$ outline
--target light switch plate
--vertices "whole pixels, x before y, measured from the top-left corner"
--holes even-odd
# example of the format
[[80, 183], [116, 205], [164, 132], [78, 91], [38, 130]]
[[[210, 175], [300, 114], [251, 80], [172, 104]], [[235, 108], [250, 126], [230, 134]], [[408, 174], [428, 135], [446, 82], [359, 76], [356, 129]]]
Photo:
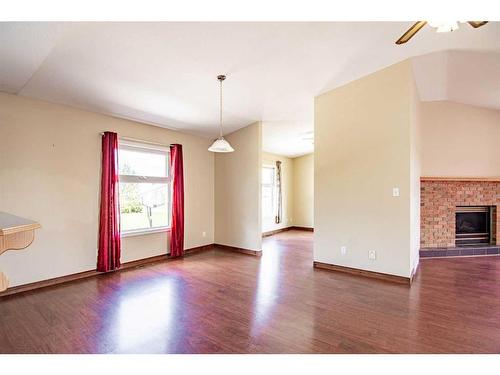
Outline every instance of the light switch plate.
[[346, 255], [347, 250], [346, 246], [341, 246], [341, 255]]
[[395, 197], [399, 197], [400, 195], [400, 191], [398, 187], [393, 187], [392, 192], [392, 196]]
[[371, 260], [376, 260], [376, 251], [374, 250], [370, 250], [368, 253], [368, 258]]

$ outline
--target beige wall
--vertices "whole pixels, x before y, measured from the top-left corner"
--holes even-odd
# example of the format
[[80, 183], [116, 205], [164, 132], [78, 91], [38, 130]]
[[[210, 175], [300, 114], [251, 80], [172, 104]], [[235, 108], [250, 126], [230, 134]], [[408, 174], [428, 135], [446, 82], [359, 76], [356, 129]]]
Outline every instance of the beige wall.
[[276, 225], [274, 217], [270, 218], [262, 218], [262, 231], [265, 232], [285, 228], [293, 225], [294, 199], [294, 176], [293, 159], [284, 156], [263, 152], [262, 155], [262, 165], [266, 165], [275, 166], [278, 160], [282, 162], [281, 168], [282, 172], [282, 222]]
[[[316, 261], [408, 277], [411, 271], [410, 260], [412, 241], [410, 227], [412, 211], [411, 206], [411, 130], [413, 78], [409, 61], [405, 61], [323, 94], [315, 99], [315, 145], [314, 168], [315, 180], [314, 193], [315, 197], [314, 214], [315, 236], [314, 257]], [[400, 197], [392, 197], [392, 187], [400, 187]], [[369, 250], [376, 250], [377, 260], [369, 260], [368, 255]], [[347, 246], [347, 255], [341, 255], [340, 246]]]
[[[443, 101], [439, 102], [422, 102], [421, 119], [422, 143], [422, 176], [467, 177], [500, 177], [500, 111], [451, 102]], [[463, 151], [470, 148], [470, 152]]]
[[296, 226], [312, 228], [314, 227], [314, 154], [310, 154], [299, 157], [293, 159], [294, 177], [294, 182], [293, 225]]
[[[13, 286], [88, 270], [95, 269], [97, 248], [100, 174], [101, 142], [100, 133], [107, 130], [117, 132], [120, 136], [129, 137], [166, 144], [181, 143], [184, 149], [185, 203], [185, 248], [214, 243], [214, 155], [207, 151], [210, 140], [139, 123], [88, 112], [67, 107], [0, 93], [0, 210], [39, 221], [43, 227], [36, 232], [35, 242], [28, 248], [21, 251], [8, 251], [0, 256], [0, 270], [7, 274]], [[123, 238], [122, 261], [128, 261], [167, 253], [167, 234], [160, 233]]]
[[421, 120], [422, 104], [420, 100], [414, 78], [412, 77], [410, 84], [410, 164], [410, 272], [412, 273], [416, 270], [419, 263], [420, 237], [420, 188], [421, 166]]
[[261, 251], [261, 201], [262, 129], [260, 122], [248, 126], [225, 137], [236, 150], [230, 154], [215, 154], [215, 242], [219, 244]]

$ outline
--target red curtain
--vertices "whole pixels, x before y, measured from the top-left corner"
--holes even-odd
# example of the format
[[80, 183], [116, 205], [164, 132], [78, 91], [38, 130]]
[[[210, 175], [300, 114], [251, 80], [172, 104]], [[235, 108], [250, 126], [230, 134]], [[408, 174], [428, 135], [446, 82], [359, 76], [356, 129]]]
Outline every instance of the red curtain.
[[172, 144], [170, 147], [170, 167], [172, 180], [172, 218], [171, 229], [170, 252], [170, 257], [176, 257], [184, 255], [184, 193], [183, 170], [183, 162], [182, 145], [178, 144]]
[[119, 192], [118, 175], [118, 137], [116, 133], [109, 132], [105, 132], [102, 138], [102, 164], [101, 189], [100, 210], [99, 243], [97, 265], [97, 271], [104, 272], [110, 271], [120, 268], [120, 262], [121, 243], [120, 234]]

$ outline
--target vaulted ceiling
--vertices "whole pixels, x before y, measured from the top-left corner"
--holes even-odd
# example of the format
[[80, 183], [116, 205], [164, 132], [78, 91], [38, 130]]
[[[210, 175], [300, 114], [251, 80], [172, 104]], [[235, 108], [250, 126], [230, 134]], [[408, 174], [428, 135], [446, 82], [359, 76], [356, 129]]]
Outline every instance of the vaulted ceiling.
[[[412, 22], [250, 23], [93, 23], [0, 23], [0, 91], [72, 106], [92, 111], [140, 121], [207, 137], [215, 137], [217, 133], [218, 109], [218, 74], [225, 73], [228, 77], [225, 83], [225, 117], [227, 133], [257, 121], [264, 122], [264, 147], [267, 151], [295, 157], [313, 150], [310, 133], [313, 129], [313, 100], [316, 95], [409, 57], [447, 50], [489, 53], [500, 53], [500, 23], [492, 22], [476, 30], [464, 25], [456, 32], [439, 34], [429, 27], [424, 28], [407, 44], [398, 46], [393, 43]], [[476, 105], [498, 106], [498, 87], [489, 79], [491, 71], [484, 71], [460, 85], [452, 76], [446, 79], [448, 97], [454, 99], [452, 92], [461, 92], [460, 98], [470, 95], [468, 100]], [[462, 59], [473, 63], [457, 64], [454, 75], [476, 66], [471, 59]], [[498, 74], [498, 55], [487, 57], [491, 70]], [[468, 90], [464, 85], [477, 84], [478, 80], [488, 83], [487, 89]], [[428, 88], [424, 97], [441, 97]]]
[[432, 101], [447, 100], [471, 105], [500, 110], [500, 52], [451, 50], [423, 55], [412, 59], [413, 70], [420, 98], [423, 101]]

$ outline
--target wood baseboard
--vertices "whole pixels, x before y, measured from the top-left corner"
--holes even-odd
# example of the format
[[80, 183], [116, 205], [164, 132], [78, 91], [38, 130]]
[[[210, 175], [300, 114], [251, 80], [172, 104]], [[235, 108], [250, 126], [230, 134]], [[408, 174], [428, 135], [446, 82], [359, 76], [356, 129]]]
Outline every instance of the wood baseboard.
[[289, 228], [295, 230], [300, 230], [305, 231], [314, 232], [314, 228], [309, 227], [293, 226]]
[[305, 231], [314, 232], [314, 228], [307, 227], [293, 226], [289, 226], [291, 227], [282, 228], [262, 233], [262, 237], [266, 237], [270, 236], [283, 232], [293, 230], [298, 230]]
[[77, 280], [94, 276], [101, 274], [95, 270], [90, 270], [77, 273], [54, 278], [21, 285], [13, 287], [10, 287], [4, 291], [0, 293], [0, 297], [2, 297], [24, 292], [47, 287]]
[[283, 232], [291, 230], [291, 227], [285, 227], [287, 228], [282, 228], [262, 233], [262, 237], [266, 237], [270, 236]]
[[410, 285], [412, 284], [417, 274], [419, 266], [420, 266], [420, 261], [419, 264], [418, 262], [416, 266], [412, 271], [410, 277]]
[[413, 277], [411, 278], [393, 275], [371, 271], [353, 268], [342, 266], [319, 262], [313, 261], [313, 268], [323, 269], [331, 271], [341, 272], [359, 276], [367, 277], [395, 283], [410, 285]]
[[234, 252], [238, 252], [247, 255], [258, 256], [258, 257], [262, 256], [262, 251], [251, 250], [242, 248], [225, 245], [219, 244], [214, 244], [214, 247], [221, 250], [225, 250]]
[[212, 250], [214, 249], [214, 244], [210, 244], [208, 245], [204, 245], [188, 249], [187, 248], [184, 252], [185, 255], [191, 255], [195, 253]]
[[[77, 273], [54, 278], [8, 288], [8, 289], [0, 293], [0, 297], [11, 295], [37, 289], [74, 281], [90, 277], [106, 274], [108, 273], [99, 272], [95, 270], [90, 270]], [[155, 263], [174, 260], [179, 258], [173, 258], [166, 254], [164, 254], [155, 256], [123, 263], [119, 269], [111, 272], [118, 272]], [[200, 246], [184, 250], [184, 256], [190, 256], [200, 252], [214, 249], [214, 244]]]

